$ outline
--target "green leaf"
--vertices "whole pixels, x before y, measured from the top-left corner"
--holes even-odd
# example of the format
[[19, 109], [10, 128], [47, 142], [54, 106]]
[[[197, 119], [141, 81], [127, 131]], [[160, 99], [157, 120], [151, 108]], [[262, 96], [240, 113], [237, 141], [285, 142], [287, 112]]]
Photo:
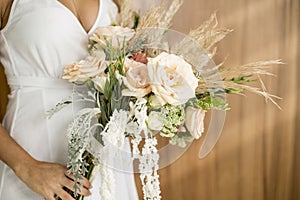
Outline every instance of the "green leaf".
[[230, 80], [233, 81], [233, 82], [238, 84], [242, 84], [246, 82], [251, 82], [256, 81], [248, 78], [253, 76], [251, 75], [246, 75], [248, 76], [234, 77]]
[[138, 14], [134, 16], [134, 24], [132, 28], [132, 29], [136, 30], [140, 21], [140, 15]]
[[244, 92], [244, 90], [242, 89], [232, 88], [228, 88], [227, 90], [226, 88], [226, 93], [229, 94], [239, 94]]
[[227, 110], [229, 109], [229, 105], [225, 100], [220, 97], [215, 97], [203, 95], [204, 96], [197, 96], [197, 98], [195, 98], [189, 101], [189, 104], [194, 107], [199, 108], [200, 108], [203, 110], [217, 109], [218, 110]]
[[110, 85], [110, 81], [106, 81], [104, 89], [104, 96], [106, 99], [110, 99], [111, 95], [111, 91], [112, 93]]

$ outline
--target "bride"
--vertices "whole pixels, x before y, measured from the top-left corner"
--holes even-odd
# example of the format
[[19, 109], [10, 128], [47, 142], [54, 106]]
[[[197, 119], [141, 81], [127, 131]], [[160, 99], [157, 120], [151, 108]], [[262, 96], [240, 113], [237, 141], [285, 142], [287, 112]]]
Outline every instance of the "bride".
[[[82, 58], [87, 55], [87, 39], [97, 26], [107, 26], [112, 23], [117, 13], [116, 4], [110, 0], [0, 0], [0, 7], [1, 20], [0, 25], [0, 61], [4, 67], [6, 76], [11, 90], [7, 111], [0, 129], [0, 200], [20, 199], [25, 200], [37, 200], [41, 199], [54, 200], [56, 195], [64, 200], [70, 200], [74, 199], [62, 188], [68, 188], [72, 190], [74, 184], [72, 175], [66, 174], [67, 152], [67, 143], [64, 132], [73, 118], [72, 106], [65, 108], [54, 117], [50, 119], [46, 118], [45, 113], [63, 98], [72, 95], [72, 85], [61, 79], [64, 66]], [[119, 172], [115, 172], [116, 187], [116, 194], [115, 199], [130, 200], [138, 199], [133, 175]], [[100, 199], [99, 192], [101, 185], [101, 179], [99, 174], [91, 184], [87, 179], [81, 179], [82, 186], [80, 194], [91, 200]]]

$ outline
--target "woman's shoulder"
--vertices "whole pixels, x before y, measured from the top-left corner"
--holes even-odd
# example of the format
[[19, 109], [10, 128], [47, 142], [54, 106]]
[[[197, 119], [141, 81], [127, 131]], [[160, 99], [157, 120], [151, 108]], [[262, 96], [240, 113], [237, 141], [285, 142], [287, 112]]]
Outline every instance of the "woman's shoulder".
[[14, 0], [1, 0], [0, 3], [0, 14], [1, 18], [0, 23], [0, 29], [4, 28], [5, 24], [6, 25], [9, 15], [13, 1]]

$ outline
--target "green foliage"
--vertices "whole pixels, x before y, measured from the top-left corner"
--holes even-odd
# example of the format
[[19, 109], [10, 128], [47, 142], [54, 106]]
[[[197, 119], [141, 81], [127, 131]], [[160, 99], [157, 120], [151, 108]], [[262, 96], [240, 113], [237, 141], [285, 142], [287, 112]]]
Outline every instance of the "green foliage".
[[160, 133], [163, 137], [172, 137], [177, 133], [178, 129], [178, 127], [184, 125], [185, 115], [184, 105], [175, 106], [169, 105], [165, 105], [161, 110], [161, 112], [164, 117], [164, 125]]
[[252, 75], [246, 75], [248, 76], [234, 77], [230, 80], [233, 81], [235, 83], [240, 84], [247, 83], [255, 81], [256, 80], [248, 79], [253, 76]]
[[[108, 55], [109, 55], [111, 60], [108, 66], [107, 70], [108, 78], [105, 84], [103, 94], [99, 92], [97, 96], [98, 106], [99, 107], [101, 111], [101, 115], [99, 119], [99, 123], [103, 125], [104, 128], [107, 123], [108, 123], [110, 117], [115, 109], [120, 109], [123, 104], [128, 102], [124, 101], [124, 99], [129, 99], [122, 97], [122, 86], [120, 81], [120, 77], [125, 75], [124, 66], [124, 62], [126, 54], [125, 48], [124, 48], [118, 52], [117, 52], [112, 48], [111, 44], [107, 42], [107, 46], [109, 47], [109, 51]], [[115, 60], [115, 55], [119, 55], [118, 56]], [[125, 44], [122, 45], [125, 46]]]
[[132, 29], [136, 30], [140, 21], [140, 15], [138, 14], [137, 13], [134, 17], [134, 23]]
[[47, 118], [50, 119], [53, 115], [61, 110], [68, 105], [72, 103], [73, 103], [72, 99], [68, 99], [64, 100], [56, 104], [55, 107], [47, 111], [46, 112]]
[[142, 37], [144, 38], [138, 38], [133, 41], [135, 42], [129, 43], [131, 44], [127, 46], [127, 50], [126, 50], [128, 54], [133, 54], [139, 52], [140, 52], [145, 49], [143, 49], [143, 44], [145, 44], [146, 40], [146, 38]]
[[229, 110], [229, 105], [225, 100], [220, 97], [214, 97], [210, 95], [204, 94], [200, 95], [197, 95], [197, 98], [190, 100], [189, 103], [192, 106], [197, 108], [201, 108], [203, 110], [217, 109], [218, 110]]
[[187, 144], [188, 143], [192, 142], [194, 139], [192, 135], [188, 132], [179, 132], [170, 139], [170, 143], [173, 145], [177, 145], [182, 148], [185, 148]]
[[240, 94], [244, 92], [244, 90], [240, 88], [228, 88], [224, 91], [228, 94]]

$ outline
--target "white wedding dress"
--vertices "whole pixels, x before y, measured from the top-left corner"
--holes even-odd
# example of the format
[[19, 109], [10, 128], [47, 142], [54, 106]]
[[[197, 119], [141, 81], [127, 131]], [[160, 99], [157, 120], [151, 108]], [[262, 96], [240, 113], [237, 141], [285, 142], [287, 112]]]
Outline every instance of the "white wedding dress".
[[[65, 107], [50, 119], [47, 118], [45, 113], [63, 99], [72, 95], [72, 85], [61, 79], [64, 67], [73, 62], [84, 58], [87, 54], [88, 37], [94, 31], [97, 26], [106, 26], [110, 25], [117, 12], [117, 6], [110, 0], [100, 0], [100, 6], [97, 19], [91, 30], [87, 33], [73, 13], [56, 0], [14, 0], [7, 25], [0, 32], [0, 61], [3, 65], [11, 91], [6, 114], [2, 125], [20, 145], [36, 159], [43, 161], [56, 162], [66, 165], [67, 161], [67, 144], [65, 132], [73, 117], [72, 106]], [[40, 200], [44, 198], [33, 192], [22, 182], [18, 179], [10, 168], [0, 161], [0, 200]], [[138, 199], [133, 173], [122, 173], [114, 170], [116, 186], [116, 200], [134, 200]], [[101, 185], [101, 177], [97, 175], [93, 184], [92, 195], [87, 200], [100, 200], [99, 189]]]

